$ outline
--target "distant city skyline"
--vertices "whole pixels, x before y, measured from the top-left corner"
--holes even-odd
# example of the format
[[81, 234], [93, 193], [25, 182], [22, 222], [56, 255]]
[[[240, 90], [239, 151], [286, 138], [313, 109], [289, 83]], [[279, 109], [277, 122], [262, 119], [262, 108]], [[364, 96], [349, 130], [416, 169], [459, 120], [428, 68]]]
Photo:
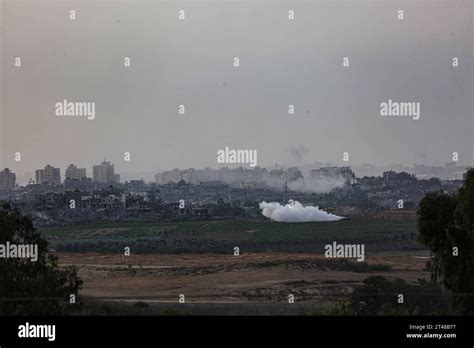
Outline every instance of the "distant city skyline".
[[[16, 176], [16, 182], [20, 185], [25, 185], [31, 180], [38, 182], [38, 172], [49, 166], [59, 169], [60, 180], [61, 184], [68, 177], [78, 179], [85, 177], [92, 179], [99, 182], [123, 182], [133, 180], [143, 180], [147, 182], [155, 182], [157, 174], [178, 170], [180, 171], [193, 170], [197, 171], [207, 169], [216, 170], [220, 170], [224, 168], [235, 169], [241, 167], [245, 170], [254, 170], [254, 168], [242, 165], [218, 165], [211, 167], [205, 167], [197, 168], [191, 167], [160, 169], [154, 171], [130, 172], [118, 172], [115, 169], [107, 175], [108, 168], [105, 168], [100, 180], [98, 171], [94, 176], [94, 167], [99, 167], [105, 163], [107, 163], [115, 167], [115, 164], [104, 157], [101, 162], [87, 166], [80, 166], [75, 163], [70, 163], [65, 167], [58, 166], [48, 163], [44, 167], [21, 173], [15, 172], [8, 168], [0, 168], [0, 171], [6, 169], [11, 170]], [[454, 162], [448, 162], [431, 165], [420, 163], [416, 163], [406, 166], [399, 163], [395, 163], [376, 165], [368, 163], [355, 164], [347, 163], [337, 163], [318, 161], [297, 165], [289, 165], [275, 164], [271, 166], [257, 166], [256, 169], [264, 169], [268, 171], [278, 168], [285, 169], [296, 167], [304, 173], [309, 174], [310, 169], [321, 167], [349, 167], [355, 170], [356, 174], [364, 168], [378, 172], [380, 176], [383, 171], [401, 169], [399, 170], [414, 169], [418, 166], [430, 168], [446, 168], [453, 165], [460, 169], [473, 166], [469, 164]]]

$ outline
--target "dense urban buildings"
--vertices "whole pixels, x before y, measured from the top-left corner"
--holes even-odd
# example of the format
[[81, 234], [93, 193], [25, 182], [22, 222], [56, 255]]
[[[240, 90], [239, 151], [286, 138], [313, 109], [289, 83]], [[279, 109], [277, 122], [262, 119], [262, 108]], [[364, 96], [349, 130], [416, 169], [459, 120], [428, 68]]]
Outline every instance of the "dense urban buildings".
[[[356, 176], [351, 166], [338, 167], [328, 163], [313, 168], [283, 167], [228, 168], [176, 169], [156, 174], [154, 183], [137, 180], [132, 180], [121, 183], [112, 163], [105, 161], [93, 167], [93, 178], [86, 178], [86, 170], [72, 164], [66, 169], [64, 184], [60, 182], [59, 169], [48, 165], [42, 170], [37, 170], [37, 182], [22, 186], [15, 186], [15, 175], [8, 168], [0, 172], [0, 198], [11, 202], [35, 218], [40, 225], [77, 223], [85, 219], [93, 221], [157, 221], [179, 219], [192, 220], [206, 218], [218, 219], [235, 216], [254, 218], [260, 216], [259, 203], [263, 201], [285, 203], [292, 200], [326, 209], [376, 210], [385, 209], [414, 209], [426, 193], [436, 191], [455, 193], [461, 184], [461, 179], [446, 179], [421, 176], [403, 171], [387, 170], [376, 176]], [[461, 172], [464, 168], [450, 165], [444, 172]], [[74, 208], [70, 208], [72, 200]]]

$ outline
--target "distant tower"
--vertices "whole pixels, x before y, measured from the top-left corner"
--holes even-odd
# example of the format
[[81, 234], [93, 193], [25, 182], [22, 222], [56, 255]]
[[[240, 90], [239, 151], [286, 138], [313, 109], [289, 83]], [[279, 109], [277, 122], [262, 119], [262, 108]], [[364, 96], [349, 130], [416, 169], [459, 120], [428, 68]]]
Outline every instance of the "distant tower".
[[285, 181], [284, 190], [284, 202], [282, 203], [287, 204], [288, 202], [288, 188], [287, 181]]

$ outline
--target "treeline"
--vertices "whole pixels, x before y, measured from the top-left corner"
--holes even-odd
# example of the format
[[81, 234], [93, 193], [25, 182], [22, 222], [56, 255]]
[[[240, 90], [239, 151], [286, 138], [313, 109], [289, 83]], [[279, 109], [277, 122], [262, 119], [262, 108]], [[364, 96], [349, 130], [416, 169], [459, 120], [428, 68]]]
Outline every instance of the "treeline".
[[[240, 253], [251, 252], [283, 252], [306, 253], [323, 253], [326, 244], [332, 243], [332, 241], [307, 241], [303, 240], [289, 241], [274, 241], [270, 242], [260, 241], [237, 241], [206, 239], [178, 239], [172, 240], [160, 239], [145, 238], [126, 241], [122, 240], [115, 241], [111, 240], [60, 242], [55, 246], [55, 250], [59, 252], [84, 253], [90, 252], [105, 253], [122, 253], [125, 247], [129, 247], [134, 254], [150, 254], [154, 253], [169, 254], [193, 253], [197, 254], [202, 253], [228, 254], [233, 253], [235, 247], [239, 247]], [[420, 250], [421, 246], [414, 240], [404, 238], [388, 239], [382, 240], [373, 240], [365, 241], [366, 249], [375, 252], [395, 250]], [[351, 243], [351, 241], [347, 241], [341, 240], [340, 243]]]
[[434, 282], [419, 279], [417, 283], [411, 284], [400, 278], [389, 280], [382, 276], [372, 276], [365, 279], [362, 285], [354, 289], [349, 300], [337, 304], [332, 308], [322, 311], [317, 312], [318, 315], [449, 315], [458, 314], [457, 310], [452, 304], [453, 297], [451, 293]]

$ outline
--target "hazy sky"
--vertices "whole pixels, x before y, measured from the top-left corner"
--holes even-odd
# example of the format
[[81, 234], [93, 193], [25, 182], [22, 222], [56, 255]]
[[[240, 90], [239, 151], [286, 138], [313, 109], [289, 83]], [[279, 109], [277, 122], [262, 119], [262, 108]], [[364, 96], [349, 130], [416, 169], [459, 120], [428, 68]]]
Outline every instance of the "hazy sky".
[[[1, 46], [2, 90], [1, 167], [8, 167], [19, 174], [49, 165], [60, 166], [62, 175], [67, 164], [74, 163], [91, 173], [91, 166], [106, 158], [114, 163], [118, 172], [150, 172], [177, 167], [217, 167], [216, 150], [226, 148], [258, 150], [258, 165], [298, 164], [316, 161], [342, 162], [342, 152], [350, 152], [350, 164], [369, 163], [375, 164], [424, 162], [441, 164], [450, 161], [453, 151], [459, 152], [461, 163], [472, 164], [474, 144], [473, 98], [473, 1], [224, 1], [161, 2], [155, 1], [30, 1], [4, 0], [0, 8], [3, 29]], [[95, 102], [96, 114], [94, 121], [79, 117], [56, 117], [54, 105], [64, 99], [75, 102]], [[389, 100], [420, 103], [421, 119], [380, 116], [380, 103]], [[131, 68], [123, 67], [123, 57], [131, 57]], [[178, 9], [185, 9], [186, 20], [178, 20]], [[123, 152], [131, 152], [131, 162], [123, 162]], [[186, 115], [178, 115], [179, 104], [185, 104]], [[288, 115], [288, 104], [295, 104], [295, 115]], [[350, 67], [342, 67], [343, 57], [350, 57]], [[21, 152], [22, 162], [14, 162], [14, 152]], [[240, 57], [240, 68], [233, 67], [233, 57]], [[452, 57], [459, 57], [459, 67], [452, 68]], [[404, 20], [397, 20], [398, 9], [404, 9]], [[295, 10], [295, 20], [288, 20], [289, 9]], [[21, 68], [14, 67], [15, 57], [21, 57]], [[76, 20], [69, 19], [69, 10], [76, 10]]]

